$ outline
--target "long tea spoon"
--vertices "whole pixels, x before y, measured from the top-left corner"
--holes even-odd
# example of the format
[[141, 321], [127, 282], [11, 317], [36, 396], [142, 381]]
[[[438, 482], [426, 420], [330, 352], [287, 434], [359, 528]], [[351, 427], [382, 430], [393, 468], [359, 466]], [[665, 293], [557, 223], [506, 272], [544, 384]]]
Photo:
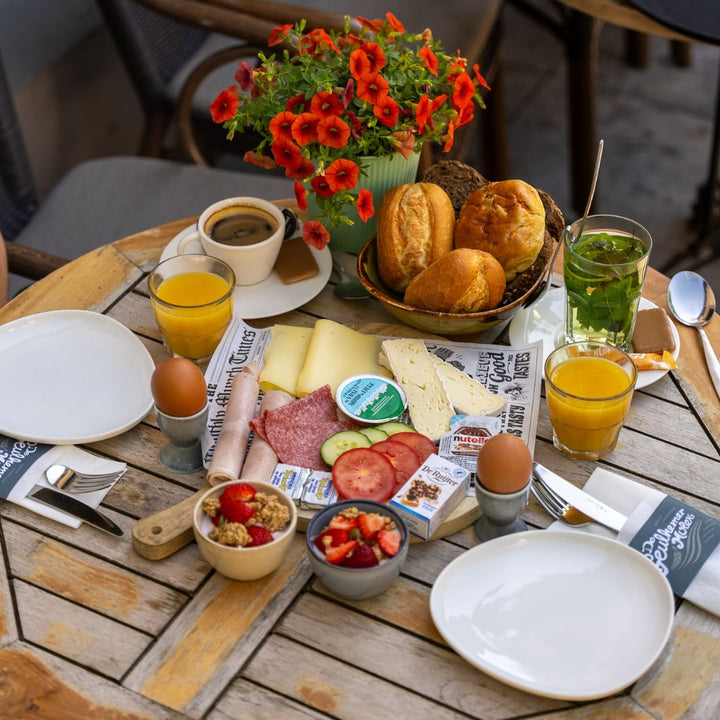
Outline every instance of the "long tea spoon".
[[707, 364], [716, 392], [720, 397], [720, 363], [703, 328], [710, 321], [715, 309], [715, 298], [711, 288], [705, 279], [697, 273], [690, 271], [682, 271], [673, 276], [669, 284], [667, 294], [669, 307], [674, 317], [684, 325], [697, 328], [701, 338]]

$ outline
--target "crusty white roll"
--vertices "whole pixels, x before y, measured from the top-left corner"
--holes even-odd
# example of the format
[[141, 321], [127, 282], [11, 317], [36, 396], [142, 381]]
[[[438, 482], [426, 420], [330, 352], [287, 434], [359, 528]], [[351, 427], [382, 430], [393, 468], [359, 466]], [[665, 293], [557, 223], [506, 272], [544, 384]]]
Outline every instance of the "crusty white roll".
[[487, 184], [473, 192], [462, 207], [455, 230], [455, 247], [482, 250], [494, 256], [503, 267], [507, 283], [511, 282], [517, 275], [531, 266], [543, 247], [545, 231], [545, 209], [537, 190], [523, 180], [506, 180]]
[[384, 195], [378, 212], [377, 223], [377, 261], [380, 277], [388, 287], [398, 292], [403, 292], [412, 279], [440, 257], [452, 249], [455, 218], [452, 202], [447, 194], [440, 186], [430, 183], [412, 183], [393, 187]]
[[504, 271], [499, 262], [489, 253], [468, 248], [459, 248], [451, 251], [440, 258], [411, 281], [406, 290], [404, 297], [405, 303], [413, 307], [428, 310], [452, 313], [474, 313], [493, 309], [499, 305], [502, 299], [506, 285]]

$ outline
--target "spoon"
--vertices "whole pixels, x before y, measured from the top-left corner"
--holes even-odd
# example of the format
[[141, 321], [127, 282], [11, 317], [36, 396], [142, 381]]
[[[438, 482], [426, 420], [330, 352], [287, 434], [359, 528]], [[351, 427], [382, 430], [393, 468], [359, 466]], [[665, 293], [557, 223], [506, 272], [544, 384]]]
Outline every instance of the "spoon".
[[334, 288], [334, 294], [339, 297], [345, 299], [365, 299], [371, 297], [358, 278], [353, 278], [349, 277], [337, 260], [333, 257], [332, 264], [333, 268], [339, 276], [340, 281]]
[[673, 276], [669, 284], [667, 292], [668, 304], [672, 314], [680, 322], [685, 325], [697, 328], [701, 338], [707, 364], [716, 392], [720, 397], [720, 362], [714, 352], [706, 333], [702, 328], [710, 321], [715, 309], [715, 298], [711, 288], [705, 279], [697, 273], [690, 271], [682, 271]]

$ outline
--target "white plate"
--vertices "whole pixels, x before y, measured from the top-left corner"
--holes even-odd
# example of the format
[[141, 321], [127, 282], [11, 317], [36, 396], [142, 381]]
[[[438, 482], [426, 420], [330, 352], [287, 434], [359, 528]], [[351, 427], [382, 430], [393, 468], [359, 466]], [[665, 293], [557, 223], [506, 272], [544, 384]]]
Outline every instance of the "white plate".
[[611, 695], [627, 687], [644, 674], [662, 652], [671, 631], [675, 604], [669, 582], [650, 561], [638, 552], [614, 540], [583, 533], [532, 531], [493, 539], [466, 552], [445, 568], [433, 586], [430, 602], [433, 621], [449, 645], [468, 662], [492, 676], [512, 686], [542, 696], [571, 700], [587, 700]]
[[109, 317], [93, 312], [78, 310], [60, 310], [28, 316], [0, 326], [0, 432], [18, 439], [55, 444], [85, 443], [115, 436], [137, 424], [153, 407], [150, 382], [155, 365], [146, 348], [125, 326]]
[[[509, 328], [509, 338], [512, 346], [521, 346], [538, 341], [542, 341], [543, 347], [542, 365], [552, 350], [564, 343], [565, 315], [565, 287], [552, 288], [530, 307], [517, 312], [512, 319]], [[637, 389], [644, 388], [662, 378], [668, 372], [663, 370], [651, 370], [638, 372]], [[680, 339], [675, 327], [671, 322], [671, 329], [675, 339], [675, 350], [672, 355], [677, 359], [680, 347]], [[648, 299], [641, 297], [639, 305], [641, 310], [654, 308], [658, 306]]]
[[[310, 247], [318, 265], [319, 272], [316, 276], [292, 284], [284, 284], [274, 270], [265, 281], [251, 286], [236, 286], [234, 296], [234, 314], [246, 319], [255, 319], [273, 316], [296, 309], [316, 296], [326, 285], [332, 270], [332, 260], [329, 248], [327, 247], [320, 251]], [[192, 237], [187, 242], [185, 253], [204, 254], [204, 250], [200, 241], [196, 226], [192, 225], [173, 238], [163, 251], [160, 258], [161, 261], [177, 255], [179, 243], [187, 237]]]

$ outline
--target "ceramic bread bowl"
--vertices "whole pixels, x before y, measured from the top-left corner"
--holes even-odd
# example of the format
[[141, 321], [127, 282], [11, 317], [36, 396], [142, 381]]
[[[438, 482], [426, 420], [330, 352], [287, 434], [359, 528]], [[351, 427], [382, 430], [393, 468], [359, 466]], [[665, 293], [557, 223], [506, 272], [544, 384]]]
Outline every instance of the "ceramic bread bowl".
[[[306, 532], [306, 542], [309, 559], [313, 571], [327, 589], [341, 597], [354, 600], [373, 597], [385, 591], [398, 577], [406, 559], [409, 545], [409, 532], [400, 515], [387, 505], [367, 500], [345, 500], [333, 504], [317, 512], [308, 525]], [[375, 513], [389, 517], [400, 536], [400, 545], [396, 554], [371, 567], [347, 567], [329, 562], [315, 544], [315, 540], [330, 523], [333, 518], [347, 508], [357, 508], [360, 512]]]
[[266, 483], [250, 481], [246, 482], [258, 492], [278, 496], [280, 504], [287, 508], [289, 515], [289, 520], [283, 529], [273, 533], [275, 538], [272, 542], [254, 547], [237, 547], [222, 544], [209, 538], [209, 531], [214, 527], [212, 521], [203, 510], [203, 502], [208, 498], [219, 498], [226, 488], [246, 481], [231, 481], [213, 487], [203, 494], [196, 504], [193, 513], [193, 528], [196, 541], [201, 553], [207, 562], [223, 575], [234, 580], [254, 580], [270, 574], [280, 566], [289, 550], [295, 533], [297, 522], [297, 511], [293, 502], [279, 489]]

